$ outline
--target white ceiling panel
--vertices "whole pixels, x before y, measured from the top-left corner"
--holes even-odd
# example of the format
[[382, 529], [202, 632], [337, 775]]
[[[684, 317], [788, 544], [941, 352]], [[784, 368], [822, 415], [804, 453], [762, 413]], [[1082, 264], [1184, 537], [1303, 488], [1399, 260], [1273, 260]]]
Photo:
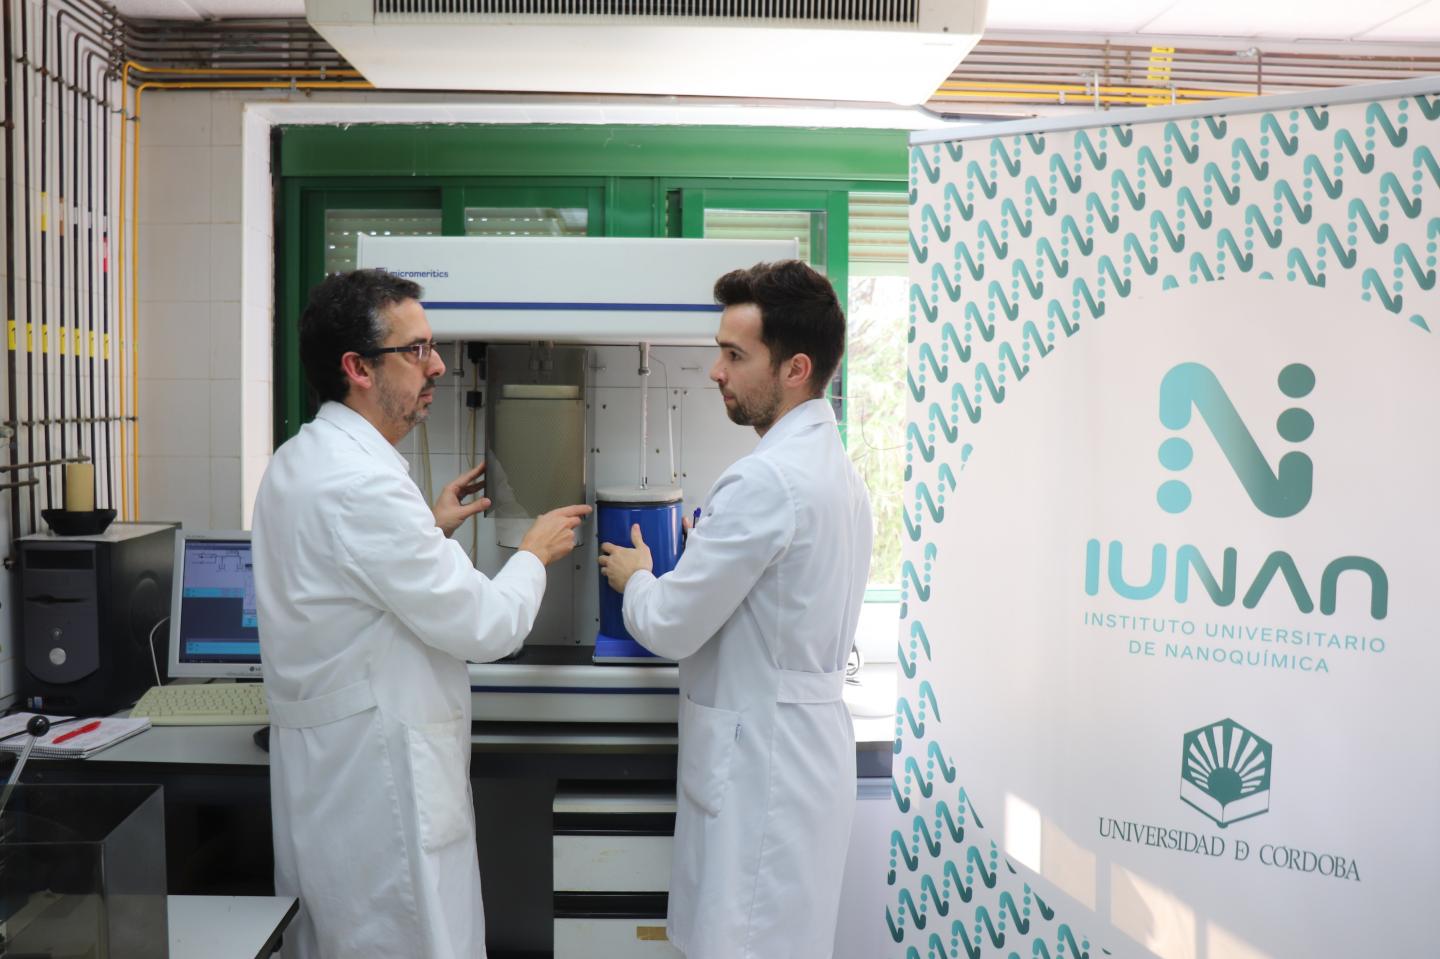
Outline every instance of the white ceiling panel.
[[[1410, 43], [1440, 42], [1440, 0], [1140, 0], [1087, 0], [1081, 3], [1060, 4], [1050, 0], [990, 0], [987, 29], [1000, 31], [1069, 32], [1143, 36], [1246, 37], [1277, 40], [1355, 40]], [[305, 0], [113, 0], [120, 11], [127, 16], [184, 20], [239, 18], [304, 18]]]
[[1362, 35], [1362, 39], [1377, 41], [1414, 42], [1440, 38], [1440, 0], [1429, 0], [1394, 18], [1378, 25]]
[[1132, 33], [1174, 5], [1177, 0], [1093, 0], [1087, 3], [1058, 4], [1051, 0], [991, 0], [987, 16], [987, 30], [1062, 31]]
[[1308, 39], [1343, 40], [1356, 38], [1381, 23], [1404, 13], [1416, 5], [1417, 0], [1366, 0], [1360, 3], [1348, 0], [1190, 0], [1181, 0], [1140, 28], [1141, 32], [1151, 34], [1250, 37], [1283, 40]]

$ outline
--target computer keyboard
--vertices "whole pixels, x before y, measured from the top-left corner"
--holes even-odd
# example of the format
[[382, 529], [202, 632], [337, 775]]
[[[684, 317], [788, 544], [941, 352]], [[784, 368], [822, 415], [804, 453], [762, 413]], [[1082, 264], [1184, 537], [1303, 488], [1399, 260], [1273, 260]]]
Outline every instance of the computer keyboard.
[[140, 699], [130, 713], [131, 717], [149, 717], [153, 725], [256, 725], [269, 723], [268, 710], [261, 683], [225, 683], [187, 684], [151, 687]]

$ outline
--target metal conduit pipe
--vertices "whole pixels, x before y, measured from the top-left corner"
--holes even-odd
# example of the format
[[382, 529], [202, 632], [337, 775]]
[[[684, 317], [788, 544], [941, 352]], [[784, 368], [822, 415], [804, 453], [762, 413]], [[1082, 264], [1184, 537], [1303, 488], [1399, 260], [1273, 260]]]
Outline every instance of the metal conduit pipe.
[[[120, 56], [118, 45], [110, 50], [111, 55], [98, 79], [104, 97], [95, 97], [100, 130], [100, 191], [98, 247], [91, 260], [92, 269], [98, 256], [100, 271], [99, 305], [100, 309], [99, 337], [91, 339], [90, 348], [92, 371], [91, 385], [92, 401], [92, 433], [99, 422], [105, 425], [98, 438], [103, 438], [105, 502], [112, 508], [117, 507], [115, 446], [113, 404], [114, 364], [111, 353], [111, 321], [116, 308], [111, 299], [110, 282], [110, 244], [112, 163], [113, 153], [111, 146], [112, 117], [119, 113], [123, 117], [123, 96], [118, 104], [112, 103], [110, 92], [118, 83], [117, 67]], [[112, 26], [119, 33], [119, 14], [112, 14]], [[98, 454], [100, 446], [92, 441], [92, 451]], [[93, 231], [94, 215], [90, 224]]]
[[254, 48], [247, 48], [246, 53], [230, 54], [210, 50], [198, 51], [183, 56], [163, 55], [146, 56], [145, 60], [158, 64], [164, 62], [172, 63], [175, 70], [184, 70], [219, 64], [232, 64], [239, 68], [258, 69], [269, 75], [274, 75], [277, 71], [287, 69], [278, 61], [291, 61], [303, 63], [309, 66], [325, 67], [329, 76], [337, 71], [351, 69], [350, 65], [342, 59], [326, 60], [322, 58], [302, 57], [288, 57], [279, 52], [273, 53]]
[[[29, 134], [30, 130], [29, 48], [28, 3], [20, 2], [21, 42], [20, 56], [21, 72], [21, 149], [23, 158], [22, 169], [24, 205], [24, 221], [23, 226], [25, 273], [27, 287], [25, 298], [25, 326], [22, 339], [25, 349], [26, 415], [33, 415], [34, 400], [33, 313], [33, 286], [31, 228], [32, 220]], [[28, 497], [30, 529], [34, 529], [38, 519], [33, 493]], [[33, 431], [26, 430], [26, 459], [35, 460]]]
[[[92, 459], [99, 461], [98, 430], [94, 418], [98, 412], [96, 386], [97, 375], [95, 305], [96, 301], [95, 264], [97, 257], [104, 255], [99, 246], [95, 226], [96, 215], [95, 200], [94, 128], [97, 120], [108, 125], [109, 119], [105, 102], [97, 107], [91, 89], [91, 81], [96, 72], [94, 63], [87, 57], [85, 76], [86, 89], [85, 94], [90, 104], [86, 132], [86, 189], [87, 231], [86, 244], [89, 254], [86, 258], [86, 334], [88, 385], [88, 404], [92, 419], [90, 427], [90, 447]], [[107, 507], [111, 500], [107, 488], [104, 502]]]
[[81, 423], [100, 422], [111, 422], [118, 421], [119, 417], [105, 417], [77, 417], [64, 420], [58, 419], [25, 419], [17, 422], [4, 424], [11, 427], [37, 425], [58, 425], [64, 423], [72, 423], [77, 422]]
[[[220, 76], [248, 76], [280, 78], [359, 78], [363, 76], [359, 71], [352, 69], [331, 70], [320, 68], [286, 69], [250, 68], [241, 69], [229, 68], [176, 68], [145, 66], [133, 61], [127, 61], [125, 67], [138, 73], [188, 77], [192, 76], [214, 78]], [[371, 88], [368, 82], [364, 86]]]
[[[76, 424], [75, 436], [77, 447], [81, 441], [80, 417], [81, 405], [79, 346], [67, 317], [67, 291], [70, 295], [76, 335], [79, 331], [80, 301], [80, 253], [78, 223], [79, 162], [76, 158], [71, 172], [72, 190], [67, 198], [65, 90], [71, 90], [72, 108], [69, 121], [76, 146], [80, 120], [78, 83], [74, 79], [67, 83], [64, 50], [64, 30], [67, 18], [72, 21], [72, 55], [69, 74], [76, 77], [80, 73], [79, 46], [82, 39], [95, 46], [94, 36], [82, 30], [72, 11], [60, 8], [55, 15], [55, 63], [51, 70], [48, 45], [49, 15], [48, 0], [42, 2], [40, 79], [41, 87], [41, 224], [40, 353], [43, 421], [59, 428], [43, 430], [47, 459], [53, 442], [58, 444], [61, 459], [67, 455], [71, 435], [65, 424]], [[50, 169], [45, 156], [49, 143], [47, 132], [52, 85], [54, 90], [55, 134], [57, 176], [53, 200], [46, 187]], [[50, 339], [48, 265], [53, 256], [58, 283], [55, 295], [56, 322], [53, 352]], [[47, 467], [43, 480], [48, 505], [55, 504], [58, 477]], [[66, 225], [71, 225], [71, 258], [68, 265], [74, 274], [73, 282], [67, 282]], [[58, 415], [52, 420], [50, 416], [52, 366], [56, 379], [55, 399]], [[67, 383], [66, 356], [74, 349], [73, 385]], [[76, 416], [66, 413], [73, 387]], [[54, 207], [54, 231], [49, 230], [52, 203]]]
[[[80, 237], [81, 173], [79, 160], [74, 164], [69, 220], [71, 224], [72, 255], [75, 277], [73, 285], [74, 315], [73, 335], [70, 339], [73, 370], [74, 401], [77, 451], [83, 449], [85, 437], [82, 421], [89, 420], [89, 447], [92, 460], [97, 456], [95, 357], [95, 303], [94, 264], [101, 251], [97, 248], [94, 226], [96, 215], [94, 204], [94, 148], [93, 127], [96, 121], [108, 122], [105, 103], [100, 103], [97, 111], [96, 100], [91, 90], [91, 82], [97, 71], [97, 59], [101, 73], [108, 67], [109, 54], [102, 50], [86, 49], [84, 65], [80, 67], [80, 41], [90, 39], [77, 33], [72, 38], [72, 64], [84, 77], [84, 91], [78, 80], [68, 85], [72, 92], [72, 127], [78, 148], [82, 97], [86, 114], [85, 133], [86, 183], [84, 260], [85, 266], [85, 323], [81, 325], [81, 284], [80, 279], [82, 242]], [[88, 396], [83, 387], [82, 379], [88, 379]], [[85, 370], [88, 376], [82, 378], [82, 362], [87, 364]], [[88, 405], [89, 417], [81, 415]]]
[[[101, 458], [97, 425], [112, 420], [102, 385], [109, 379], [103, 355], [96, 366], [95, 334], [98, 326], [108, 326], [108, 212], [111, 150], [108, 135], [112, 105], [108, 91], [120, 58], [121, 20], [113, 9], [94, 3], [42, 1], [33, 5], [23, 0], [4, 9], [6, 192], [3, 224], [6, 228], [7, 370], [6, 406], [4, 439], [11, 462], [22, 459], [18, 430], [25, 430], [26, 459], [45, 470], [28, 499], [29, 526], [35, 528], [37, 506], [56, 503], [58, 475], [49, 468], [88, 446], [91, 459]], [[19, 495], [10, 504], [12, 536], [25, 533]], [[99, 162], [95, 156], [97, 122], [101, 126]], [[37, 445], [47, 449], [43, 460], [33, 455]], [[32, 30], [30, 12], [38, 12], [38, 23]], [[50, 338], [53, 309], [56, 326], [53, 344]], [[58, 441], [60, 457], [47, 455]], [[97, 258], [102, 288], [95, 284]], [[54, 25], [53, 63], [49, 38]], [[31, 88], [32, 71], [40, 86]], [[23, 319], [18, 301], [25, 299]], [[108, 472], [114, 457], [106, 456]], [[15, 8], [19, 7], [18, 38]]]
[[279, 33], [256, 33], [252, 31], [198, 36], [171, 32], [157, 39], [138, 39], [122, 31], [122, 40], [129, 59], [164, 57], [165, 55], [200, 51], [207, 57], [220, 53], [262, 50], [309, 61], [319, 58], [342, 59], [341, 54], [329, 47], [313, 32]]
[[[103, 217], [101, 233], [101, 336], [97, 347], [101, 358], [99, 364], [102, 373], [104, 413], [107, 424], [112, 420], [112, 363], [110, 347], [111, 321], [113, 314], [110, 296], [110, 241], [111, 127], [111, 109], [108, 96], [100, 113], [103, 120], [101, 127], [101, 209]], [[114, 427], [107, 425], [104, 432], [106, 458], [105, 463], [107, 500], [111, 508], [116, 507], [116, 476], [113, 439]], [[112, 71], [105, 74], [107, 90], [116, 79]], [[121, 91], [119, 112], [123, 126], [123, 91]]]
[[[13, 196], [15, 185], [14, 140], [14, 88], [13, 81], [14, 45], [11, 4], [5, 3], [3, 17], [5, 166], [6, 183], [5, 196], [6, 299], [8, 343], [7, 362], [6, 421], [17, 417], [17, 401], [15, 339], [16, 322], [14, 305], [16, 296], [15, 265], [16, 207]], [[12, 539], [20, 534], [20, 507], [18, 494], [10, 497], [10, 535]], [[4, 439], [10, 462], [8, 469], [18, 462], [16, 436], [12, 434]]]
[[240, 49], [250, 46], [279, 50], [294, 55], [312, 53], [339, 59], [342, 55], [329, 46], [313, 30], [275, 31], [238, 30], [206, 34], [185, 33], [172, 28], [153, 38], [136, 35], [132, 30], [121, 28], [121, 39], [127, 52], [134, 54], [164, 53], [199, 48], [220, 48]]
[[[128, 476], [125, 466], [127, 458], [127, 441], [124, 423], [126, 409], [125, 302], [125, 228], [127, 204], [126, 178], [128, 123], [125, 113], [125, 100], [129, 72], [122, 72], [120, 87], [121, 109], [120, 120], [119, 166], [117, 186], [116, 282], [115, 341], [118, 350], [113, 369], [119, 384], [117, 392], [118, 415], [121, 421], [118, 434], [119, 513], [122, 519], [130, 519], [128, 511]], [[138, 163], [138, 130], [136, 155]], [[138, 194], [138, 176], [135, 188]], [[138, 470], [138, 450], [136, 458]]]
[[74, 457], [72, 458], [46, 461], [0, 465], [0, 472], [24, 470], [55, 465], [61, 465], [65, 463], [88, 462], [86, 457]]
[[[155, 89], [370, 89], [369, 83], [328, 83], [329, 78], [359, 77], [339, 58], [308, 26], [285, 22], [183, 31], [129, 23], [107, 4], [71, 2], [55, 12], [55, 63], [50, 63], [51, 4], [42, 0], [36, 37], [30, 33], [28, 4], [22, 3], [20, 57], [15, 57], [13, 10], [6, 68], [13, 91], [15, 63], [21, 64], [21, 149], [25, 167], [22, 179], [13, 177], [15, 129], [13, 92], [7, 107], [11, 181], [18, 190], [30, 182], [31, 133], [39, 133], [39, 233], [31, 231], [30, 192], [24, 196], [25, 221], [9, 231], [7, 243], [13, 265], [15, 236], [23, 236], [27, 275], [33, 273], [34, 257], [40, 256], [39, 291], [26, 296], [25, 339], [22, 348], [14, 293], [9, 297], [17, 349], [25, 350], [27, 417], [20, 416], [18, 359], [13, 349], [6, 360], [18, 367], [7, 385], [15, 395], [6, 420], [24, 426], [31, 461], [35, 445], [50, 449], [58, 439], [62, 452], [86, 447], [84, 429], [68, 427], [88, 422], [91, 455], [112, 452], [108, 428], [102, 445], [95, 424], [136, 422], [132, 411], [138, 397], [138, 232], [132, 222], [128, 248], [130, 262], [129, 336], [124, 321], [123, 284], [113, 310], [109, 290], [109, 125], [106, 111], [113, 108], [108, 95], [95, 95], [97, 73], [102, 91], [107, 84], [104, 67], [118, 59], [113, 47], [125, 38], [159, 55], [173, 55], [177, 40], [186, 46], [246, 41], [245, 49], [261, 55], [247, 57], [246, 64], [195, 68], [151, 66], [132, 61], [131, 70], [167, 80], [191, 76], [208, 78], [205, 84], [150, 82]], [[118, 438], [128, 446], [133, 469], [121, 471], [123, 509], [138, 512], [138, 428], [137, 424]], [[81, 123], [86, 126], [86, 203], [81, 214], [79, 162], [65, 175], [66, 149], [78, 146]], [[133, 162], [128, 191], [121, 191], [121, 204], [138, 203], [138, 140], [133, 154], [122, 146], [120, 163]], [[56, 300], [57, 338], [52, 348], [50, 338], [50, 271], [53, 258], [61, 290]], [[122, 340], [120, 357], [112, 358], [104, 348], [111, 316], [118, 316]], [[112, 413], [110, 389], [100, 389], [118, 358], [120, 415]], [[95, 124], [101, 125], [101, 207], [95, 206]], [[305, 69], [263, 65], [269, 53], [309, 63]], [[51, 197], [51, 109], [55, 112], [57, 183]], [[106, 492], [114, 490], [115, 456], [106, 455]], [[30, 97], [29, 71], [39, 74], [38, 105]], [[7, 195], [7, 219], [17, 221], [20, 205]], [[89, 403], [83, 390], [83, 362], [89, 359]], [[47, 499], [56, 497], [53, 474], [44, 477]], [[18, 499], [12, 500], [13, 526], [20, 531]], [[85, 123], [82, 98], [96, 114]], [[100, 290], [95, 287], [95, 259], [100, 259]], [[38, 66], [30, 53], [37, 41], [41, 52]], [[15, 287], [18, 270], [10, 269], [7, 285]], [[282, 44], [272, 49], [256, 44], [261, 39]], [[71, 39], [69, 64], [65, 61], [64, 40]], [[257, 81], [234, 83], [236, 77], [256, 77]], [[79, 80], [66, 77], [84, 72], [84, 90]], [[82, 40], [87, 47], [83, 68], [80, 57]], [[58, 399], [58, 415], [51, 416], [50, 405]], [[52, 397], [52, 373], [60, 391]], [[70, 110], [64, 105], [65, 90], [70, 91]], [[32, 526], [37, 503], [30, 499]], [[79, 236], [82, 215], [87, 237]], [[38, 441], [33, 427], [45, 427]], [[99, 330], [94, 314], [99, 298]], [[122, 101], [122, 138], [126, 135]], [[68, 225], [71, 243], [63, 243]]]
[[[49, 22], [49, 0], [41, 0], [40, 35], [40, 159], [39, 163], [40, 215], [40, 240], [39, 337], [38, 341], [41, 373], [41, 408], [45, 419], [50, 419], [51, 381], [51, 366], [49, 332], [49, 316], [50, 302], [48, 277], [51, 258], [51, 200], [49, 188], [49, 164], [48, 160], [50, 111], [49, 54], [48, 38]], [[44, 507], [54, 507], [54, 490], [48, 469], [43, 479]], [[48, 460], [52, 455], [52, 431], [47, 426], [42, 432], [44, 456]]]
[[[72, 93], [71, 126], [74, 136], [74, 145], [78, 150], [82, 115], [86, 122], [86, 177], [89, 199], [85, 206], [86, 238], [83, 246], [86, 277], [83, 289], [86, 306], [82, 311], [81, 167], [78, 155], [73, 166], [69, 203], [63, 205], [63, 216], [70, 226], [71, 256], [74, 278], [72, 285], [73, 325], [68, 328], [62, 323], [61, 369], [64, 374], [64, 358], [68, 347], [72, 359], [75, 420], [75, 449], [83, 451], [85, 435], [82, 425], [87, 395], [83, 387], [82, 362], [86, 344], [91, 344], [89, 370], [89, 415], [94, 416], [94, 370], [93, 365], [94, 309], [93, 263], [96, 253], [93, 226], [93, 145], [91, 130], [95, 112], [90, 87], [96, 59], [107, 54], [102, 50], [86, 49], [83, 67], [80, 56], [82, 40], [93, 46], [89, 36], [76, 31], [71, 36], [71, 66], [74, 79], [65, 85]], [[57, 18], [57, 46], [63, 41], [59, 33], [68, 11], [62, 11]], [[95, 456], [93, 421], [90, 430], [90, 456]], [[61, 456], [66, 454], [66, 434], [62, 428]], [[83, 92], [78, 77], [83, 75], [85, 88]], [[64, 419], [63, 403], [60, 417]], [[82, 312], [86, 320], [82, 327]]]
[[[56, 64], [53, 76], [45, 78], [60, 86], [56, 96], [56, 110], [57, 210], [56, 223], [58, 288], [57, 293], [57, 320], [56, 337], [59, 350], [58, 375], [58, 417], [62, 421], [58, 436], [59, 457], [63, 459], [67, 454], [67, 432], [65, 428], [67, 390], [65, 357], [68, 332], [66, 321], [66, 270], [65, 249], [66, 207], [64, 90], [60, 78], [64, 72], [62, 21], [57, 13], [55, 28], [55, 44]], [[50, 484], [51, 472], [47, 466], [46, 471], [47, 489]]]
[[117, 9], [107, 4], [92, 2], [85, 0], [68, 0], [67, 7], [78, 20], [82, 20], [96, 32], [102, 34], [106, 32], [109, 27], [110, 22], [120, 15]]
[[96, 46], [101, 48], [105, 47], [108, 39], [103, 30], [93, 29], [80, 19], [72, 8], [68, 7], [57, 11], [57, 30], [62, 29], [67, 18], [72, 22], [71, 32], [78, 36], [82, 36]]
[[[82, 263], [89, 261], [89, 256], [82, 256], [82, 216], [80, 140], [81, 136], [82, 110], [89, 112], [89, 103], [82, 105], [81, 88], [77, 78], [67, 84], [71, 92], [71, 114], [76, 156], [73, 168], [70, 194], [69, 219], [74, 280], [73, 289], [73, 333], [67, 332], [70, 342], [73, 373], [73, 397], [75, 413], [80, 416], [85, 407], [85, 392], [83, 388], [82, 358], [85, 341], [83, 319], [85, 312], [82, 305], [82, 288], [87, 300], [91, 293], [91, 286], [81, 283]], [[71, 39], [71, 66], [76, 76], [88, 74], [88, 62], [83, 66], [80, 56], [80, 35], [76, 32]], [[76, 423], [74, 449], [78, 452], [84, 449], [84, 432], [80, 423]], [[88, 235], [84, 253], [93, 252]], [[83, 215], [87, 222], [92, 211], [86, 209]], [[91, 444], [91, 457], [95, 453]]]
[[272, 46], [256, 42], [248, 42], [241, 46], [208, 44], [191, 47], [171, 44], [161, 48], [126, 48], [128, 57], [139, 59], [154, 65], [168, 65], [187, 69], [224, 64], [249, 65], [274, 69], [283, 69], [294, 65], [320, 67], [331, 69], [347, 69], [351, 67], [342, 57], [297, 49], [293, 46]]
[[260, 17], [205, 21], [178, 21], [141, 17], [130, 17], [120, 14], [126, 32], [136, 34], [167, 34], [198, 35], [275, 32], [318, 36], [304, 18], [288, 17]]

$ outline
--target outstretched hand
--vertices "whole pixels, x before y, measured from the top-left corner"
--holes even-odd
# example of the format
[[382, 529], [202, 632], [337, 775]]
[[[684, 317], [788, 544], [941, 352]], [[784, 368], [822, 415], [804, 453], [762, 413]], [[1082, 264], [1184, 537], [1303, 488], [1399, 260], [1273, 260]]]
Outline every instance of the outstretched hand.
[[589, 505], [579, 504], [558, 508], [543, 514], [537, 518], [521, 540], [519, 550], [532, 552], [547, 566], [570, 553], [575, 547], [575, 530], [592, 510]]
[[[485, 486], [484, 478], [485, 466], [482, 462], [446, 485], [438, 496], [432, 509], [436, 524], [448, 539], [466, 519], [488, 509], [492, 501], [480, 494]], [[465, 498], [474, 497], [468, 504], [464, 502]]]
[[633, 574], [640, 570], [653, 571], [653, 561], [651, 552], [643, 539], [639, 524], [634, 524], [631, 530], [632, 548], [627, 548], [611, 543], [601, 543], [598, 561], [599, 567], [611, 586], [618, 592], [623, 593], [626, 585]]

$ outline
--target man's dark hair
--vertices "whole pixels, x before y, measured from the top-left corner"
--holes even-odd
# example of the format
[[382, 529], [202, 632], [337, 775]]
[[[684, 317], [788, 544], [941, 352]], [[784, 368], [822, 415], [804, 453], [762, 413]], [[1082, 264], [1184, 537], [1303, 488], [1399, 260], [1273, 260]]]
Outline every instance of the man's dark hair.
[[417, 284], [377, 268], [330, 275], [312, 290], [300, 322], [300, 357], [307, 380], [323, 401], [343, 401], [350, 388], [341, 365], [341, 357], [348, 352], [364, 352], [377, 348], [389, 331], [379, 311], [405, 300], [422, 298], [422, 288]]
[[773, 367], [802, 352], [812, 360], [812, 371], [809, 384], [814, 396], [820, 396], [837, 369], [844, 352], [847, 321], [830, 281], [800, 260], [785, 260], [733, 271], [717, 280], [714, 287], [714, 299], [723, 307], [754, 303], [758, 307], [761, 317], [761, 339], [770, 350]]

